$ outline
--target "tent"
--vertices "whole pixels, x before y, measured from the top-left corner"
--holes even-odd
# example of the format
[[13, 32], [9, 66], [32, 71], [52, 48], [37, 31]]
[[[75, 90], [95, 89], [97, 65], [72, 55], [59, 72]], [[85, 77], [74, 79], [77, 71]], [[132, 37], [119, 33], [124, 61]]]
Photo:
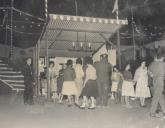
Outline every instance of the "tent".
[[[123, 26], [128, 24], [128, 21], [126, 20], [107, 19], [99, 18], [88, 17], [74, 16], [64, 15], [50, 14], [49, 16], [49, 20], [41, 37], [38, 42], [40, 49], [40, 55], [45, 55], [47, 48], [48, 50], [49, 56], [80, 57], [86, 56], [90, 56], [95, 52], [107, 41], [109, 41], [109, 39], [117, 30]], [[80, 49], [79, 47], [80, 43], [82, 47]], [[76, 47], [78, 48], [73, 48], [73, 45]], [[90, 44], [90, 48], [88, 47]]]

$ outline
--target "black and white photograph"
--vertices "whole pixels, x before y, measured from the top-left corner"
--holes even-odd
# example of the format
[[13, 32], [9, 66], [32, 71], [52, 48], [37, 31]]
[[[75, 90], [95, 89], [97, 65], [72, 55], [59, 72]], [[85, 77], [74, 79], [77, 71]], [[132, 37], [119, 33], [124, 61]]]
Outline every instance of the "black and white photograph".
[[0, 128], [165, 128], [165, 0], [0, 0]]

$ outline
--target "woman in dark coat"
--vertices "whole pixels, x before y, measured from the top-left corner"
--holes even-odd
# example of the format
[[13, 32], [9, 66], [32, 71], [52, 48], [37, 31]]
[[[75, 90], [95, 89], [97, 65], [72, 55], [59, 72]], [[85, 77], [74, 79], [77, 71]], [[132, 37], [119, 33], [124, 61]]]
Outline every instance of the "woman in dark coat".
[[[83, 109], [87, 107], [90, 109], [95, 109], [96, 105], [95, 103], [95, 99], [96, 99], [98, 95], [98, 91], [96, 79], [97, 78], [96, 71], [96, 70], [93, 65], [93, 61], [92, 58], [88, 57], [87, 56], [86, 61], [87, 68], [85, 74], [86, 72], [86, 75], [84, 83], [84, 87], [82, 91], [83, 101], [82, 105], [79, 107]], [[88, 99], [92, 100], [91, 101], [91, 103], [89, 107]]]
[[64, 80], [62, 90], [62, 95], [66, 95], [68, 98], [68, 103], [69, 101], [68, 107], [71, 107], [72, 105], [72, 96], [76, 96], [78, 92], [77, 91], [76, 85], [74, 79], [75, 81], [75, 70], [72, 68], [73, 62], [72, 60], [68, 60], [66, 65], [67, 65], [66, 69], [64, 71]]
[[61, 94], [62, 90], [62, 88], [64, 80], [64, 69], [61, 69], [59, 72], [59, 76], [57, 78], [57, 90], [59, 103], [62, 103], [63, 95]]

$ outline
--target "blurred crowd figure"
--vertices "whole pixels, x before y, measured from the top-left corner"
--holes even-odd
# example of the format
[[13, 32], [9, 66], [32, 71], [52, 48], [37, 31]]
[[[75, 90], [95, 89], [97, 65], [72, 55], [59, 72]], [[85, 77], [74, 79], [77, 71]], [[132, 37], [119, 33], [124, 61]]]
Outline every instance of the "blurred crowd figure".
[[[141, 61], [140, 66], [136, 69], [135, 74], [132, 74], [131, 69], [131, 64], [129, 63], [125, 66], [124, 71], [119, 70], [118, 66], [112, 66], [108, 61], [108, 54], [104, 54], [100, 56], [100, 62], [93, 62], [92, 57], [85, 57], [83, 62], [81, 58], [77, 58], [75, 67], [73, 67], [73, 61], [69, 59], [66, 64], [63, 64], [61, 69], [59, 70], [59, 74], [57, 75], [54, 68], [55, 64], [54, 62], [49, 62], [49, 71], [48, 75], [46, 71], [41, 62], [40, 69], [40, 87], [40, 91], [41, 95], [46, 96], [47, 94], [47, 76], [49, 81], [51, 94], [51, 98], [56, 101], [60, 104], [67, 104], [69, 108], [74, 105], [82, 109], [94, 109], [97, 107], [101, 107], [103, 108], [108, 106], [108, 101], [113, 100], [116, 104], [121, 103], [127, 108], [132, 108], [133, 106], [130, 101], [131, 100], [139, 99], [139, 106], [143, 108], [147, 106], [146, 99], [148, 98], [152, 98], [150, 113], [151, 116], [158, 117], [160, 112], [164, 115], [165, 113], [164, 85], [165, 67], [164, 58], [159, 54], [156, 55], [154, 61], [147, 67], [145, 61]], [[24, 69], [25, 89], [24, 96], [24, 100], [25, 104], [33, 104], [33, 97], [32, 99], [33, 91], [33, 79], [31, 67], [31, 58], [26, 60], [27, 63]], [[148, 82], [151, 77], [153, 82]], [[68, 102], [64, 102], [65, 99]]]
[[112, 70], [112, 66], [108, 61], [108, 55], [106, 54], [104, 54], [100, 56], [100, 61], [95, 63], [95, 65], [97, 76], [97, 83], [99, 95], [98, 97], [97, 104], [100, 106], [107, 106], [108, 102], [108, 93], [110, 89], [110, 85]]
[[32, 62], [32, 59], [31, 58], [27, 58], [26, 61], [25, 65], [22, 72], [24, 76], [24, 82], [25, 86], [24, 93], [24, 104], [27, 105], [33, 105], [34, 103], [33, 97], [34, 79], [34, 74], [31, 66]]

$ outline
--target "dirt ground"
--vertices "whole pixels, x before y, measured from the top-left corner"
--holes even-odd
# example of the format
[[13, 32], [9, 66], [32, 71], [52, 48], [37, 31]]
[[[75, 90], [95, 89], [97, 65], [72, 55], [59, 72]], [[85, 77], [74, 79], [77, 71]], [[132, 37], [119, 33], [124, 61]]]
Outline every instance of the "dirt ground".
[[129, 109], [125, 108], [126, 107], [120, 104], [116, 104], [112, 101], [109, 102], [109, 106], [106, 108], [97, 108], [94, 110], [82, 110], [75, 106], [69, 107], [65, 104], [62, 105], [57, 103], [49, 102], [45, 102], [45, 104], [37, 103], [31, 107], [29, 106], [25, 106], [23, 103], [22, 97], [18, 97], [17, 100], [14, 99], [10, 96], [4, 95], [6, 96], [0, 96], [0, 128], [165, 128], [165, 119], [163, 118], [154, 118], [149, 116], [149, 107], [150, 105], [148, 103], [148, 107], [144, 108], [140, 108], [138, 100], [132, 101], [133, 108]]

